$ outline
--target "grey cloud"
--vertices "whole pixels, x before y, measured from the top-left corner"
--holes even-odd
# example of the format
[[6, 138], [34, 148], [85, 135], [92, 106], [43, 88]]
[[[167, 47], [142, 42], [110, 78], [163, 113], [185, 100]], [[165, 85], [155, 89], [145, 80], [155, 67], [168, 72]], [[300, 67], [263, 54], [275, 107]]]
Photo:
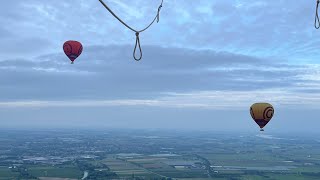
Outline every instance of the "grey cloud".
[[[291, 56], [295, 59], [303, 58], [310, 60], [316, 56], [320, 56], [317, 46], [320, 38], [314, 38], [316, 33], [313, 28], [315, 1], [307, 2], [300, 0], [294, 2], [282, 1], [271, 2], [267, 1], [255, 1], [251, 0], [238, 2], [234, 1], [217, 1], [210, 1], [194, 2], [172, 1], [165, 2], [162, 9], [160, 22], [141, 35], [142, 44], [196, 48], [207, 48], [219, 50], [224, 50], [235, 53], [273, 57], [282, 57]], [[66, 2], [41, 1], [31, 0], [27, 2], [15, 0], [6, 2], [2, 5], [1, 18], [0, 23], [10, 29], [15, 36], [24, 40], [36, 35], [41, 39], [48, 38], [51, 43], [52, 52], [61, 47], [53, 44], [60, 44], [69, 39], [77, 39], [90, 44], [134, 44], [134, 33], [128, 30], [105, 10], [98, 1], [73, 0]], [[145, 2], [141, 1], [128, 2], [122, 3], [120, 1], [116, 3], [111, 1], [109, 4], [115, 12], [129, 24], [139, 29], [146, 25], [154, 16], [160, 1]], [[18, 16], [15, 20], [9, 17], [13, 15]], [[139, 12], [137, 18], [134, 12]]]
[[39, 53], [43, 52], [44, 49], [47, 49], [52, 45], [51, 42], [46, 39], [40, 38], [17, 38], [19, 39], [11, 40], [5, 40], [0, 42], [0, 46], [2, 47], [0, 50], [1, 53], [11, 54], [15, 54], [17, 55], [22, 54]]
[[[239, 128], [239, 119], [251, 119], [247, 111], [217, 111], [192, 108], [185, 109], [165, 108], [168, 103], [181, 106], [224, 105], [228, 107], [241, 102], [244, 107], [250, 106], [250, 102], [261, 98], [276, 102], [284, 107], [291, 106], [298, 108], [303, 104], [317, 105], [320, 97], [316, 96], [320, 90], [317, 67], [292, 64], [297, 60], [304, 62], [317, 59], [320, 55], [318, 32], [313, 27], [315, 1], [257, 1], [253, 0], [235, 1], [208, 0], [200, 1], [185, 1], [179, 0], [165, 1], [160, 16], [160, 22], [140, 35], [144, 56], [141, 62], [135, 62], [132, 57], [135, 36], [105, 10], [98, 1], [76, 0], [63, 1], [11, 0], [2, 2], [0, 9], [0, 95], [0, 102], [28, 102], [32, 101], [77, 103], [77, 100], [94, 103], [100, 100], [110, 102], [128, 99], [128, 104], [137, 99], [142, 103], [149, 102], [160, 103], [162, 107], [154, 106], [86, 107], [86, 104], [75, 109], [60, 106], [49, 108], [0, 108], [2, 119], [9, 119], [1, 125], [28, 125], [33, 127], [37, 124], [61, 126], [79, 124], [87, 127], [89, 119], [93, 126], [105, 125], [127, 127], [167, 127], [170, 123], [173, 127], [206, 128], [210, 126], [220, 129], [226, 128], [226, 124], [218, 120], [229, 119], [234, 125], [233, 129]], [[113, 10], [129, 24], [138, 29], [146, 25], [155, 15], [159, 1], [141, 1], [108, 1]], [[301, 121], [291, 119], [310, 119], [310, 123], [315, 123], [315, 113], [310, 112], [300, 117], [310, 106], [301, 108], [300, 115], [296, 116], [297, 111], [279, 111], [273, 122], [276, 127], [285, 126], [285, 122], [276, 119], [290, 119], [291, 128], [302, 128]], [[84, 52], [73, 66], [62, 52], [62, 43], [70, 39], [79, 40], [84, 44]], [[240, 128], [255, 128], [255, 124], [244, 124]]]
[[[114, 99], [137, 98], [146, 99], [151, 98], [160, 97], [162, 92], [178, 92], [219, 90], [238, 91], [258, 89], [290, 87], [300, 81], [295, 77], [303, 71], [294, 66], [283, 66], [284, 69], [276, 70], [279, 66], [271, 61], [240, 55], [228, 53], [220, 53], [206, 50], [202, 51], [196, 51], [188, 49], [174, 49], [151, 46], [144, 46], [145, 57], [139, 62], [135, 62], [131, 56], [132, 48], [128, 46], [109, 46], [105, 47], [96, 46], [92, 47], [85, 47], [83, 54], [76, 61], [74, 65], [70, 65], [69, 61], [63, 53], [57, 54], [44, 55], [32, 60], [8, 60], [0, 62], [0, 77], [2, 100], [37, 99], [61, 100], [66, 99]], [[267, 68], [275, 68], [270, 70]]]

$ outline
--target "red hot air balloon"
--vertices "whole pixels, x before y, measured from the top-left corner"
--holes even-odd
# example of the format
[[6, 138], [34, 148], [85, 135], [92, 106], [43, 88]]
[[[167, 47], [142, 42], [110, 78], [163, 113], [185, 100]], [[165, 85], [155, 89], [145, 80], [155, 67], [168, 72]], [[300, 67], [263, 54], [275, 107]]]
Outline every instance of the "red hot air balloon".
[[70, 41], [66, 41], [63, 45], [63, 48], [64, 52], [71, 61], [71, 64], [73, 64], [76, 58], [78, 58], [82, 52], [83, 48], [81, 43], [77, 41], [69, 40]]

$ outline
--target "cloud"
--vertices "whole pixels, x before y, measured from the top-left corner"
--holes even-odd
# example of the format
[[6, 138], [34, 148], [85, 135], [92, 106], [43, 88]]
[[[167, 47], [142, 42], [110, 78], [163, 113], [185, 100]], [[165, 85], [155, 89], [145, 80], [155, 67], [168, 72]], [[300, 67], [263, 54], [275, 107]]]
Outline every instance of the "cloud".
[[19, 38], [13, 40], [11, 39], [7, 39], [7, 41], [5, 37], [4, 41], [2, 41], [0, 42], [1, 50], [0, 48], [0, 53], [5, 54], [7, 54], [7, 57], [11, 58], [14, 53], [16, 55], [13, 57], [19, 57], [20, 54], [28, 54], [41, 53], [43, 52], [51, 46], [51, 42], [46, 39], [45, 39], [33, 37], [31, 38], [23, 38], [19, 39]]
[[[289, 4], [285, 1], [270, 2], [249, 0], [243, 1], [211, 1], [207, 0], [199, 2], [165, 1], [161, 13], [160, 22], [141, 34], [141, 44], [168, 47], [176, 47], [196, 49], [208, 49], [259, 57], [272, 57], [294, 61], [316, 62], [316, 57], [320, 56], [318, 49], [319, 39], [313, 25], [315, 6], [315, 2], [299, 0]], [[0, 23], [13, 35], [5, 44], [9, 47], [14, 47], [18, 39], [25, 41], [36, 38], [48, 45], [36, 47], [36, 49], [43, 47], [43, 51], [50, 53], [59, 51], [64, 41], [71, 39], [76, 39], [87, 45], [98, 45], [129, 44], [133, 47], [135, 35], [109, 14], [98, 1], [71, 0], [67, 2], [55, 2], [31, 0], [27, 2], [15, 0], [3, 4], [0, 13]], [[140, 1], [131, 2], [127, 1], [105, 1], [126, 23], [140, 30], [154, 18], [160, 1]], [[19, 53], [28, 55], [26, 50]]]
[[301, 109], [301, 107], [312, 109], [319, 109], [320, 97], [319, 95], [308, 93], [300, 93], [288, 92], [282, 89], [265, 89], [267, 90], [255, 91], [208, 91], [184, 93], [162, 93], [161, 97], [153, 99], [130, 99], [108, 100], [76, 100], [54, 101], [22, 101], [0, 102], [0, 107], [5, 108], [31, 108], [38, 107], [42, 108], [63, 107], [93, 107], [126, 106], [141, 107], [145, 106], [165, 108], [183, 108], [224, 110], [239, 110], [249, 108], [253, 103], [260, 102], [268, 102], [272, 104], [277, 108], [288, 109]]
[[[166, 127], [171, 116], [176, 118], [176, 125], [180, 127], [185, 119], [190, 119], [192, 128], [199, 122], [191, 119], [201, 117], [211, 123], [212, 111], [221, 112], [216, 118], [225, 118], [224, 112], [245, 110], [255, 101], [267, 101], [279, 108], [293, 108], [302, 111], [319, 107], [320, 82], [318, 57], [320, 57], [318, 32], [313, 26], [315, 2], [298, 0], [293, 3], [281, 0], [276, 2], [251, 0], [237, 1], [206, 0], [202, 1], [164, 1], [159, 21], [140, 35], [143, 54], [143, 59], [139, 62], [134, 61], [132, 55], [135, 39], [134, 33], [127, 29], [107, 12], [98, 1], [74, 0], [57, 2], [32, 0], [26, 1], [13, 0], [4, 2], [0, 5], [0, 47], [0, 109], [6, 118], [14, 117], [18, 123], [20, 118], [39, 119], [55, 119], [58, 113], [60, 119], [82, 119], [85, 123], [89, 117], [100, 119], [105, 116], [106, 108], [111, 115], [110, 119], [122, 116], [124, 126], [133, 117], [141, 118], [140, 125], [146, 122], [143, 117], [146, 113], [149, 120], [156, 116], [157, 122]], [[104, 1], [127, 23], [140, 30], [154, 18], [160, 1]], [[83, 43], [84, 50], [73, 66], [63, 53], [62, 45], [66, 40], [77, 40]], [[238, 113], [230, 114], [230, 119], [238, 119]], [[76, 111], [69, 112], [69, 107], [78, 107]], [[312, 113], [309, 119], [316, 119]], [[16, 112], [25, 112], [24, 116]], [[99, 115], [94, 114], [99, 108]], [[247, 110], [242, 117], [247, 117]], [[182, 115], [176, 115], [178, 110]], [[34, 112], [41, 114], [37, 117]]]
[[[70, 65], [70, 62], [62, 52], [58, 54], [43, 55], [37, 58], [29, 60], [30, 59], [5, 60], [0, 62], [1, 74], [0, 81], [2, 85], [2, 98], [11, 99], [20, 99], [24, 96], [26, 99], [43, 98], [47, 99], [64, 98], [82, 98], [86, 97], [90, 98], [117, 97], [146, 96], [160, 92], [173, 91], [179, 92], [184, 91], [216, 89], [227, 89], [233, 86], [240, 89], [245, 88], [248, 84], [240, 85], [236, 85], [236, 79], [240, 77], [244, 78], [248, 70], [235, 70], [230, 73], [226, 71], [207, 69], [211, 67], [242, 66], [240, 64], [248, 64], [255, 65], [260, 61], [262, 65], [264, 62], [256, 58], [228, 53], [219, 53], [212, 51], [198, 51], [187, 49], [178, 49], [164, 48], [152, 46], [145, 46], [145, 56], [142, 62], [134, 62], [129, 54], [132, 49], [127, 46], [94, 46], [85, 48], [82, 56], [77, 59], [75, 65]], [[256, 71], [256, 74], [263, 76], [263, 72]], [[268, 76], [278, 76], [272, 74]], [[250, 85], [247, 89], [251, 89]]]
[[165, 48], [153, 46], [145, 46], [145, 58], [140, 62], [134, 62], [128, 54], [132, 49], [128, 46], [116, 46], [87, 46], [82, 56], [72, 66], [63, 53], [57, 54], [42, 55], [34, 59], [26, 59], [6, 60], [0, 62], [0, 81], [2, 85], [0, 89], [2, 106], [15, 106], [19, 107], [36, 106], [44, 107], [49, 106], [125, 106], [136, 105], [140, 106], [213, 108], [219, 109], [229, 108], [246, 107], [256, 101], [268, 101], [278, 105], [297, 107], [301, 104], [313, 106], [319, 103], [319, 99], [312, 91], [320, 91], [319, 81], [317, 77], [319, 70], [319, 66], [311, 64], [307, 65], [295, 65], [276, 63], [271, 60], [224, 52], [218, 52], [210, 50], [196, 50], [177, 48]]

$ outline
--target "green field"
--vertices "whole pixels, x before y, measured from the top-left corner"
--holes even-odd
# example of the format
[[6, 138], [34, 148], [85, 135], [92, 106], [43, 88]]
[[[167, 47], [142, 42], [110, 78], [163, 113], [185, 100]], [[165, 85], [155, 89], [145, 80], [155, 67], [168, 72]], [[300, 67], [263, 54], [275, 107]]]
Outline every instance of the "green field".
[[13, 172], [7, 167], [0, 167], [0, 179], [2, 180], [13, 179], [13, 178], [18, 176], [18, 173], [14, 172]]
[[75, 167], [61, 167], [43, 166], [31, 166], [33, 167], [28, 167], [28, 172], [32, 175], [38, 177], [51, 177], [68, 178], [79, 178], [83, 176], [83, 172], [78, 169]]

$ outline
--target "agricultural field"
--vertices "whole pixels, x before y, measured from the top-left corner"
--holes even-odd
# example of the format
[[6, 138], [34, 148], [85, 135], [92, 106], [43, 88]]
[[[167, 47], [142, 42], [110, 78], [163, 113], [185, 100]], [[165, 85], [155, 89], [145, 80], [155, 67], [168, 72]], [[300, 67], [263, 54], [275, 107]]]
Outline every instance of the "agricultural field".
[[18, 176], [18, 173], [13, 172], [7, 167], [0, 167], [0, 180], [3, 180], [12, 178]]
[[28, 173], [36, 177], [50, 177], [69, 178], [77, 178], [82, 177], [83, 173], [76, 167], [72, 167], [62, 166], [58, 167], [46, 166], [28, 166]]
[[[307, 137], [294, 137], [278, 134], [274, 135], [248, 134], [224, 134], [204, 133], [192, 134], [183, 132], [177, 133], [171, 133], [158, 131], [154, 132], [135, 132], [110, 130], [110, 132], [89, 131], [80, 133], [70, 131], [50, 132], [26, 132], [20, 131], [0, 132], [0, 179], [39, 179], [43, 180], [108, 179], [160, 179], [199, 180], [212, 179], [255, 180], [288, 179], [292, 180], [309, 179], [320, 179], [320, 142]], [[15, 141], [11, 140], [8, 136], [15, 136]]]

